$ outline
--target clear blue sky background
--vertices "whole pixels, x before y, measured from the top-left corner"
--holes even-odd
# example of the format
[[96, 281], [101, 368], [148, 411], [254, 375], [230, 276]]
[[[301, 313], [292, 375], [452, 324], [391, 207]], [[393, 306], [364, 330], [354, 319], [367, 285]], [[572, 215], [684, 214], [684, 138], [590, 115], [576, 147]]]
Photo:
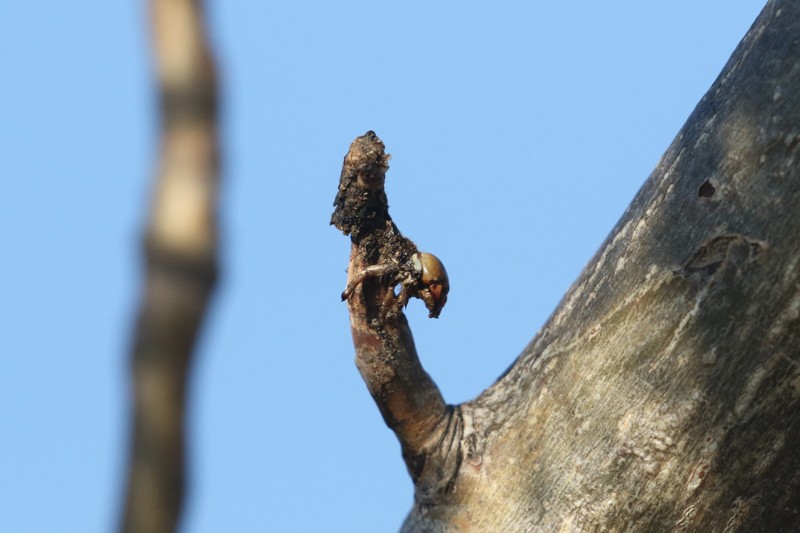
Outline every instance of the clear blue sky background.
[[[372, 2], [211, 2], [209, 14], [224, 86], [224, 277], [201, 343], [191, 391], [191, 486], [182, 528], [183, 532], [396, 531], [412, 503], [412, 488], [393, 435], [386, 429], [354, 366], [346, 307], [339, 302], [349, 248], [348, 240], [328, 224], [342, 159], [353, 137], [374, 128], [393, 155], [387, 183], [393, 218], [408, 236], [443, 259], [451, 276], [451, 298], [439, 321], [427, 319], [422, 303], [412, 302], [408, 311], [422, 361], [451, 403], [469, 400], [493, 382], [527, 344], [602, 242], [763, 6], [760, 0], [688, 2], [408, 2], [394, 6]], [[119, 508], [126, 442], [127, 352], [139, 281], [137, 240], [147, 204], [156, 137], [146, 15], [139, 2], [76, 1], [72, 2], [0, 2], [0, 250], [0, 423], [0, 532], [91, 532], [111, 531]]]

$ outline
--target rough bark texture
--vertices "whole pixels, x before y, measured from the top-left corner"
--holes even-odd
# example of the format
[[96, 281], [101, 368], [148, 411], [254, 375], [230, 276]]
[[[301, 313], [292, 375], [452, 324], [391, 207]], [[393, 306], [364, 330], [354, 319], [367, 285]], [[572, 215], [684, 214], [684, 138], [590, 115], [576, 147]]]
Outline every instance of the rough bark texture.
[[131, 354], [133, 385], [133, 422], [125, 507], [120, 527], [124, 532], [163, 533], [175, 530], [179, 519], [184, 490], [184, 421], [186, 385], [193, 350], [217, 276], [217, 244], [216, 209], [218, 181], [217, 95], [212, 56], [206, 38], [200, 1], [190, 0], [151, 0], [154, 44], [160, 86], [161, 130], [161, 153], [151, 214], [147, 224], [144, 250], [146, 273]]
[[800, 531], [800, 2], [770, 1], [613, 231], [547, 323], [506, 373], [476, 400], [446, 410], [451, 414], [436, 447], [425, 450], [427, 476], [415, 477], [416, 499], [403, 531]]

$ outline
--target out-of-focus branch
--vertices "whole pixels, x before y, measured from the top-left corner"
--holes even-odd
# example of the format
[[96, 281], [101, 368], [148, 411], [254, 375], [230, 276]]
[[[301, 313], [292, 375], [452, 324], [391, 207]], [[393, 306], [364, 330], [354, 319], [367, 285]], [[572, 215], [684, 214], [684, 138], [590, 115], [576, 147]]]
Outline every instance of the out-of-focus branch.
[[[400, 441], [407, 467], [417, 485], [431, 483], [437, 486], [446, 481], [460, 460], [456, 435], [460, 431], [458, 412], [447, 406], [437, 386], [421, 366], [410, 329], [402, 310], [405, 299], [394, 292], [399, 288], [421, 298], [426, 288], [418, 284], [423, 280], [414, 278], [413, 258], [419, 254], [416, 245], [402, 235], [389, 216], [384, 184], [389, 157], [381, 140], [371, 131], [353, 141], [344, 161], [331, 223], [351, 237], [352, 244], [348, 273], [348, 288], [343, 295], [348, 301], [353, 339], [356, 351], [356, 364], [387, 425], [393, 430]], [[439, 307], [429, 298], [426, 303], [434, 316], [438, 315]], [[366, 277], [367, 272], [378, 273]]]
[[152, 207], [146, 230], [144, 249], [146, 272], [132, 350], [133, 392], [133, 429], [122, 531], [155, 533], [174, 531], [178, 522], [184, 493], [184, 415], [186, 384], [192, 353], [217, 276], [217, 243], [216, 210], [218, 185], [217, 94], [214, 65], [204, 26], [201, 1], [193, 0], [152, 0], [150, 4], [159, 88], [161, 120], [161, 147]]

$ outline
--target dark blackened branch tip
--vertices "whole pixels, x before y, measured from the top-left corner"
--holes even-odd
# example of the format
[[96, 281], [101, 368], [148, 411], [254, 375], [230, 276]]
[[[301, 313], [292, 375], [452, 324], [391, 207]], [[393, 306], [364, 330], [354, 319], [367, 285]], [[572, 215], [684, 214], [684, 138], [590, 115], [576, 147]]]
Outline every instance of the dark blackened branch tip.
[[389, 166], [388, 162], [391, 156], [385, 152], [385, 145], [374, 132], [370, 131], [353, 141], [345, 158], [343, 172], [356, 177], [359, 187], [370, 191], [383, 190], [386, 172]]
[[383, 226], [387, 220], [391, 220], [388, 213], [388, 204], [384, 190], [385, 175], [389, 167], [388, 162], [391, 156], [385, 152], [385, 146], [374, 132], [369, 131], [353, 141], [344, 159], [337, 193], [334, 203], [334, 211], [330, 222], [345, 234], [358, 238], [358, 236]]

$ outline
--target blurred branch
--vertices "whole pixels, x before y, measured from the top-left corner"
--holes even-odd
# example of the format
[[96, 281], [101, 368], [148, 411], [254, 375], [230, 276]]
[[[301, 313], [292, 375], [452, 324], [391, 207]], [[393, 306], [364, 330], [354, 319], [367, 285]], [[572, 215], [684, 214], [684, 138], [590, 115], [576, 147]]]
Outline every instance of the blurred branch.
[[178, 522], [184, 493], [184, 418], [186, 383], [193, 350], [217, 276], [217, 245], [216, 210], [218, 185], [217, 94], [213, 62], [204, 27], [201, 2], [194, 0], [152, 0], [150, 4], [155, 55], [159, 82], [161, 145], [153, 202], [146, 230], [144, 249], [146, 274], [132, 349], [133, 393], [133, 427], [125, 506], [121, 529], [126, 532], [174, 532]]

